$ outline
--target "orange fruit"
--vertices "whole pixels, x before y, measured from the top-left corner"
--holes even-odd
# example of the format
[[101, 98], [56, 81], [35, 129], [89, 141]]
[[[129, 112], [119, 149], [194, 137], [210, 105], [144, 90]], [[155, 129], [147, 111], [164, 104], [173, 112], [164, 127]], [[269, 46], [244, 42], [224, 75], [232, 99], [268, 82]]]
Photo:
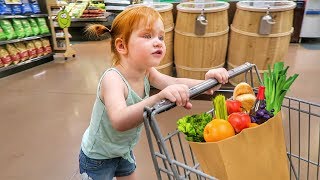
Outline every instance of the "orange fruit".
[[249, 128], [252, 127], [260, 126], [256, 123], [250, 123], [249, 126]]
[[234, 129], [230, 123], [226, 120], [220, 119], [214, 119], [206, 125], [204, 131], [204, 138], [206, 142], [216, 142], [224, 139], [235, 135], [235, 133]]

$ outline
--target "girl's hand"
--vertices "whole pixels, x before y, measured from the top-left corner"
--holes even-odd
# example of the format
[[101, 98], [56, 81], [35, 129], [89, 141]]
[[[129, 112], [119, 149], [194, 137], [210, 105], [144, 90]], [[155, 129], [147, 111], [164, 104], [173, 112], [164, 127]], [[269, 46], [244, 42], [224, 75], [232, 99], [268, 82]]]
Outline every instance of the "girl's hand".
[[166, 87], [166, 88], [159, 92], [160, 99], [167, 99], [171, 101], [171, 102], [175, 102], [177, 106], [181, 106], [186, 108], [187, 109], [191, 109], [192, 105], [189, 101], [189, 89], [187, 85], [181, 84], [174, 84], [176, 85], [171, 85]]
[[[224, 68], [218, 68], [216, 69], [212, 69], [208, 71], [205, 75], [205, 80], [212, 78], [215, 78], [218, 82], [222, 84], [226, 84], [228, 82], [228, 78], [229, 76], [228, 71]], [[220, 89], [221, 85], [219, 85], [207, 91], [206, 93], [212, 95], [216, 90]]]

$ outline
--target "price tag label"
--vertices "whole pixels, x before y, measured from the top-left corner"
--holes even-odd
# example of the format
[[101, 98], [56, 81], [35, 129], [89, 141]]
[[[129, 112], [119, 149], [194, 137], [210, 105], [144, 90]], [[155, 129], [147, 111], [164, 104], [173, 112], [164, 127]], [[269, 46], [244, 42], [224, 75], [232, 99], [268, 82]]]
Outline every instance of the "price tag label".
[[71, 18], [66, 10], [61, 10], [57, 15], [58, 23], [60, 28], [66, 28], [70, 27], [71, 22]]

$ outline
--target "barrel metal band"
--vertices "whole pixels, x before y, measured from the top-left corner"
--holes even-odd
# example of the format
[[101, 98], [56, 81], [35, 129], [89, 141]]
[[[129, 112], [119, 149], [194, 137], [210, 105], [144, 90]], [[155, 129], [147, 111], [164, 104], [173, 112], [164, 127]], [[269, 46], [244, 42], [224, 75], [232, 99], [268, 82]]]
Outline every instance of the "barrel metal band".
[[231, 24], [230, 26], [232, 31], [234, 31], [234, 32], [248, 36], [257, 37], [281, 37], [291, 35], [293, 33], [294, 29], [293, 27], [289, 30], [291, 31], [280, 33], [265, 35], [263, 35], [256, 33], [247, 32], [240, 30], [236, 28]]
[[155, 67], [157, 70], [162, 69], [163, 69], [172, 65], [174, 63], [172, 62], [168, 63], [167, 63], [160, 66]]
[[193, 68], [180, 65], [175, 64], [177, 65], [175, 65], [176, 67], [184, 70], [193, 71], [201, 71], [206, 72], [212, 69], [219, 68], [219, 67], [223, 67], [224, 63], [223, 63], [219, 65], [214, 67], [204, 68]]
[[220, 36], [228, 33], [229, 31], [229, 26], [226, 30], [218, 32], [210, 33], [206, 33], [203, 35], [197, 35], [193, 33], [183, 32], [176, 29], [175, 28], [175, 32], [181, 35], [192, 37], [207, 37]]

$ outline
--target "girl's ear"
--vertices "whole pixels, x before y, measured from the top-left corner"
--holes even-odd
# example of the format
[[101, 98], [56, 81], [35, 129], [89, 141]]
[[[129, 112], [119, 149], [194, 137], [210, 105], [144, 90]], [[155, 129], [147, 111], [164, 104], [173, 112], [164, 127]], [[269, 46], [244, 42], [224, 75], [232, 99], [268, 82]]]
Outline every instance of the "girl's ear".
[[117, 50], [118, 53], [123, 55], [127, 54], [128, 51], [125, 43], [123, 39], [119, 38], [118, 37], [115, 41], [115, 46]]

